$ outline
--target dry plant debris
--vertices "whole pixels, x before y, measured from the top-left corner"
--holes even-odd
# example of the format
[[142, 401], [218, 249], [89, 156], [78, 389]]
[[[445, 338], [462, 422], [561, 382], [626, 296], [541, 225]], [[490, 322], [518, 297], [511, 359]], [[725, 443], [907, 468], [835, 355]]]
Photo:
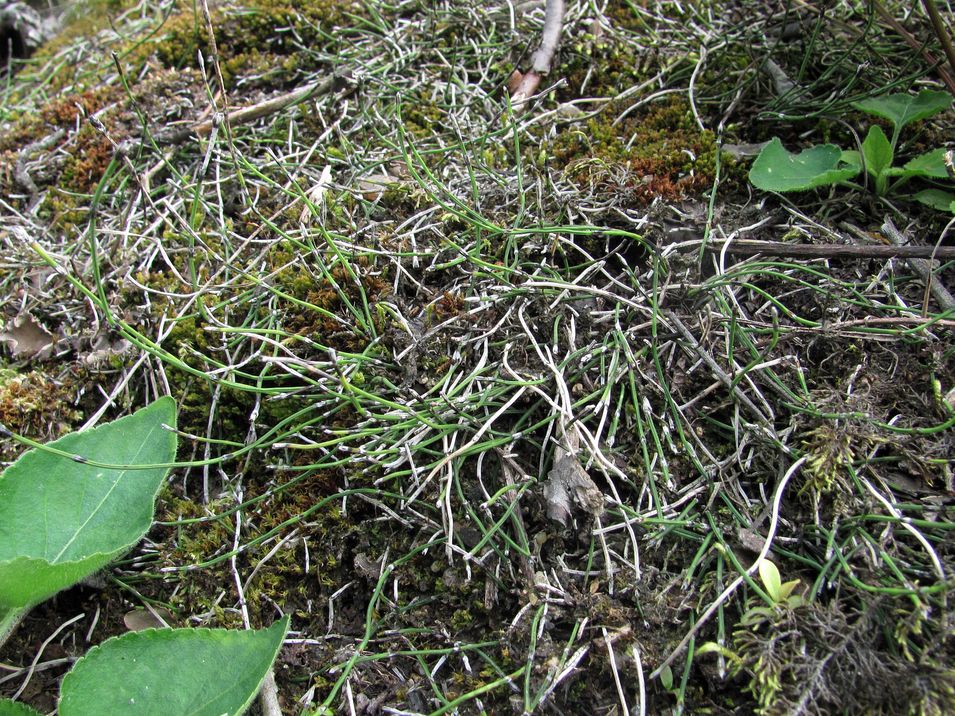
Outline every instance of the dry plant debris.
[[[38, 441], [124, 413], [167, 393], [180, 404], [181, 460], [160, 500], [160, 520], [137, 551], [95, 585], [75, 589], [31, 612], [0, 656], [0, 693], [50, 711], [57, 680], [89, 646], [157, 615], [180, 626], [259, 627], [291, 613], [293, 630], [278, 660], [272, 706], [286, 713], [946, 713], [955, 710], [952, 576], [955, 572], [955, 368], [954, 315], [937, 298], [953, 281], [951, 228], [940, 214], [864, 194], [753, 196], [744, 181], [747, 160], [724, 153], [784, 133], [793, 146], [832, 136], [846, 147], [853, 139], [841, 119], [861, 97], [933, 82], [919, 51], [858, 3], [658, 2], [306, 2], [302, 0], [223, 0], [198, 7], [180, 0], [88, 0], [66, 14], [63, 31], [27, 60], [10, 63], [0, 109], [0, 423]], [[543, 91], [514, 113], [507, 79], [539, 47], [554, 5], [563, 5], [562, 28]], [[798, 588], [799, 603], [774, 604], [754, 575], [767, 555]], [[913, 153], [949, 141], [950, 113], [914, 131]], [[913, 244], [896, 250], [883, 225]], [[0, 458], [11, 460], [19, 446], [4, 438]], [[694, 657], [703, 641], [725, 650]], [[880, 8], [901, 19], [903, 3]]]

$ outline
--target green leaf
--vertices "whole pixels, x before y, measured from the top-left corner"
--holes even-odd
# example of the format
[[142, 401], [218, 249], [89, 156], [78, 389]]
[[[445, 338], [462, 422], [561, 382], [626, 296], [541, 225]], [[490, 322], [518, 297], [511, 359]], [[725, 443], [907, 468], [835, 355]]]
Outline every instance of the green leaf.
[[778, 138], [774, 138], [770, 143], [765, 146], [751, 168], [749, 175], [751, 183], [760, 190], [780, 192], [801, 191], [829, 185], [851, 178], [859, 172], [858, 166], [847, 164], [842, 158], [843, 152], [839, 147], [830, 144], [815, 146], [796, 154], [789, 153]]
[[840, 157], [840, 161], [848, 167], [854, 167], [857, 172], [861, 171], [863, 166], [862, 158], [860, 152], [855, 150], [844, 150]]
[[908, 162], [900, 169], [895, 170], [893, 174], [897, 176], [911, 177], [916, 176], [944, 179], [949, 179], [949, 174], [945, 162], [946, 149], [940, 148], [918, 156]]
[[777, 603], [782, 600], [781, 589], [781, 580], [779, 572], [777, 568], [773, 562], [767, 559], [763, 559], [759, 564], [758, 568], [761, 580], [766, 590], [773, 602]]
[[780, 588], [780, 593], [781, 601], [788, 599], [792, 593], [795, 587], [800, 583], [799, 579], [795, 579], [782, 584]]
[[175, 402], [168, 396], [131, 415], [81, 433], [71, 433], [47, 446], [95, 462], [127, 466], [122, 469], [100, 468], [37, 449], [27, 452], [0, 476], [0, 617], [34, 605], [81, 580], [135, 546], [152, 524], [155, 498], [169, 469], [165, 467], [131, 469], [139, 465], [170, 463], [176, 458], [176, 434], [162, 428], [163, 424], [175, 427]]
[[6, 699], [0, 699], [0, 716], [42, 716], [40, 712], [24, 704]]
[[664, 666], [661, 670], [659, 676], [662, 685], [666, 690], [670, 690], [673, 685], [673, 674], [671, 668], [668, 666]]
[[134, 714], [138, 716], [167, 716], [171, 714], [189, 714], [193, 716], [219, 716], [243, 713], [256, 695], [283, 642], [289, 626], [287, 615], [267, 629], [243, 631], [220, 629], [149, 629], [112, 638], [93, 648], [79, 660], [63, 680], [58, 711], [60, 716], [86, 716], [90, 714]]
[[711, 653], [717, 653], [730, 660], [737, 663], [741, 662], [740, 657], [733, 651], [714, 642], [706, 642], [694, 651], [694, 657]]
[[955, 213], [955, 194], [937, 189], [927, 189], [917, 193], [912, 196], [913, 199], [925, 205], [940, 211]]
[[940, 91], [923, 90], [916, 96], [905, 94], [883, 95], [852, 103], [855, 109], [886, 119], [893, 123], [896, 133], [903, 127], [912, 122], [927, 118], [949, 108], [952, 103], [952, 95], [946, 92]]
[[869, 128], [868, 133], [862, 145], [863, 155], [865, 159], [866, 169], [869, 174], [876, 178], [880, 177], [885, 170], [891, 167], [893, 159], [893, 151], [889, 141], [881, 127], [874, 125]]
[[790, 595], [786, 600], [786, 607], [791, 610], [794, 610], [806, 606], [809, 602], [801, 595], [796, 594], [794, 595]]

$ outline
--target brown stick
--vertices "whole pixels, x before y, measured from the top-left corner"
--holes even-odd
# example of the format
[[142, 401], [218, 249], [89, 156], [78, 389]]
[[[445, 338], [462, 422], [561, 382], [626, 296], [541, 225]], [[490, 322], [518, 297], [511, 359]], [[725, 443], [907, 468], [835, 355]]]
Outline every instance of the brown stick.
[[[711, 240], [706, 243], [706, 249], [713, 252], [725, 250], [727, 254], [747, 256], [762, 254], [788, 258], [807, 258], [886, 259], [890, 258], [955, 259], [955, 247], [943, 246], [937, 247], [910, 245], [895, 246], [883, 245], [801, 244], [781, 242], [749, 240], [734, 240], [730, 242], [718, 240]], [[665, 248], [680, 250], [699, 250], [702, 240], [694, 240], [671, 245]]]
[[515, 107], [522, 105], [533, 95], [539, 85], [542, 76], [549, 72], [561, 35], [565, 7], [564, 0], [547, 0], [545, 8], [545, 18], [541, 44], [533, 54], [531, 60], [531, 68], [527, 73], [522, 75], [517, 70], [512, 77], [513, 86], [511, 100]]
[[[934, 277], [931, 262], [922, 259], [912, 258], [907, 261], [910, 267], [919, 275], [926, 287], [926, 293], [923, 310], [923, 316], [927, 315], [928, 293], [932, 294], [943, 311], [955, 310], [955, 299], [947, 289]], [[897, 246], [901, 244], [906, 240], [903, 236], [888, 217], [882, 227], [882, 234]]]
[[[223, 117], [231, 126], [250, 122], [306, 100], [312, 96], [330, 92], [345, 79], [340, 75], [333, 75], [323, 80], [313, 82], [286, 93], [254, 105], [233, 110]], [[161, 146], [181, 144], [194, 136], [209, 136], [217, 120], [213, 118], [181, 128], [170, 134], [156, 133], [155, 140]]]

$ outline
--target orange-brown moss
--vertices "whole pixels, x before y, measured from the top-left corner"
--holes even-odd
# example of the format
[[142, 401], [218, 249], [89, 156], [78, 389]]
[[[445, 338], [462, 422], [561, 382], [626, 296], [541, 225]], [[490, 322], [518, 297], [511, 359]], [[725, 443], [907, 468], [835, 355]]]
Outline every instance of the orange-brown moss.
[[617, 125], [613, 124], [614, 112], [590, 119], [584, 126], [566, 131], [554, 140], [551, 150], [554, 161], [579, 185], [610, 194], [622, 194], [638, 203], [648, 203], [657, 197], [672, 201], [699, 194], [712, 186], [715, 177], [716, 143], [712, 132], [697, 128], [685, 99], [673, 99], [631, 115]]
[[[123, 93], [117, 87], [104, 87], [55, 99], [40, 107], [37, 112], [21, 115], [7, 132], [0, 135], [0, 155], [3, 159], [4, 170], [0, 175], [0, 190], [9, 195], [22, 194], [27, 188], [16, 183], [13, 168], [21, 158], [21, 153], [32, 145], [39, 147], [27, 158], [36, 164], [43, 154], [51, 158], [43, 168], [40, 177], [31, 177], [41, 189], [51, 185], [53, 189], [41, 211], [45, 214], [63, 218], [78, 205], [66, 195], [91, 193], [101, 179], [113, 157], [113, 149], [109, 141], [85, 122], [75, 131], [76, 124], [87, 114], [100, 113], [101, 120], [108, 126], [113, 126], [123, 110], [120, 100]], [[119, 142], [126, 134], [121, 125], [113, 138]], [[60, 131], [60, 136], [53, 142], [42, 141]], [[68, 222], [57, 226], [71, 233]]]

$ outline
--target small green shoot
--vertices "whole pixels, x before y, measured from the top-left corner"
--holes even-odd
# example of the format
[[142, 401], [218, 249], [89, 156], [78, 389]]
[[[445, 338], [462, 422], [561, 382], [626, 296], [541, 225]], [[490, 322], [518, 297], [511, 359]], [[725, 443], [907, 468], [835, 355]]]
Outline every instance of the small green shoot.
[[[899, 137], [902, 129], [910, 123], [930, 117], [950, 108], [953, 96], [946, 92], [924, 90], [915, 96], [907, 94], [885, 95], [854, 103], [853, 108], [890, 121], [893, 127], [891, 139], [878, 125], [871, 126], [861, 146], [861, 152], [854, 150], [845, 151], [832, 144], [813, 146], [795, 155], [787, 151], [776, 137], [764, 147], [751, 168], [749, 176], [751, 183], [760, 190], [781, 192], [802, 191], [847, 182], [864, 170], [873, 180], [876, 194], [880, 196], [896, 192], [910, 179], [917, 177], [940, 180], [952, 179], [951, 171], [947, 165], [947, 152], [943, 147], [920, 155], [900, 167], [894, 166]], [[955, 212], [955, 193], [932, 188], [911, 195], [912, 199], [936, 209]]]
[[665, 666], [661, 671], [659, 677], [662, 685], [665, 689], [669, 691], [673, 688], [673, 675], [672, 670], [669, 666]]
[[758, 570], [760, 575], [761, 580], [766, 591], [775, 604], [781, 605], [789, 601], [794, 589], [799, 583], [800, 580], [793, 580], [783, 583], [778, 569], [774, 563], [767, 559], [763, 559], [759, 564]]

